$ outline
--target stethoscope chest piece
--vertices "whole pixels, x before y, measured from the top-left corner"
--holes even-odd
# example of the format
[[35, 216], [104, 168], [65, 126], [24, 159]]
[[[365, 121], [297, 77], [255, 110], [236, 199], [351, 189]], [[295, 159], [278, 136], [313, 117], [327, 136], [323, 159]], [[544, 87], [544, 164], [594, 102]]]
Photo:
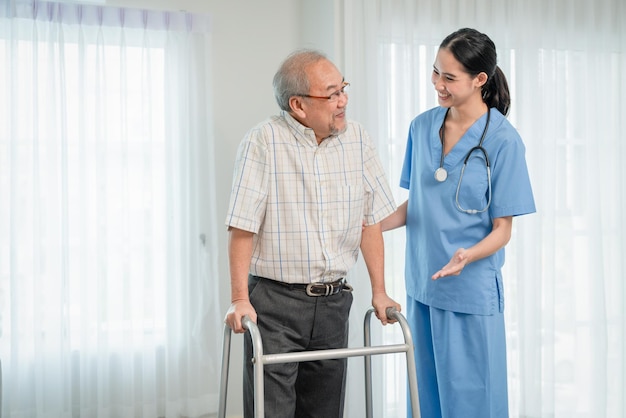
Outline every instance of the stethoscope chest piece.
[[435, 179], [439, 182], [443, 182], [447, 179], [448, 175], [446, 168], [440, 167], [438, 168], [437, 168], [434, 174]]

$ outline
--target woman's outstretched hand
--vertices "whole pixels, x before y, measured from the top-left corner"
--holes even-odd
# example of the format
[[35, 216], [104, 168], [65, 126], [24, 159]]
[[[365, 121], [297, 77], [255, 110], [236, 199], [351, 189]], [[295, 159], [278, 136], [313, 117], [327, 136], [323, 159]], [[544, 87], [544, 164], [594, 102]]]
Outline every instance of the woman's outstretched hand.
[[457, 276], [460, 274], [467, 263], [468, 259], [467, 252], [465, 248], [459, 248], [455, 253], [447, 265], [446, 265], [432, 276], [432, 280], [436, 280], [442, 277], [451, 276]]

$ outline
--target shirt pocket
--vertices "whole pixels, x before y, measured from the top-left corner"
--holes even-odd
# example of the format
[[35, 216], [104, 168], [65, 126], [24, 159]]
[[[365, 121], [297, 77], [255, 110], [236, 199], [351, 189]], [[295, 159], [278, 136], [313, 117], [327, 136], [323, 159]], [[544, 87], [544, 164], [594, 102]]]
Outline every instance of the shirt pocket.
[[483, 210], [487, 205], [489, 194], [489, 181], [486, 162], [483, 154], [479, 151], [474, 151], [468, 160], [464, 170], [462, 169], [455, 193], [456, 202], [463, 210]]
[[359, 246], [363, 221], [364, 205], [365, 199], [363, 186], [360, 184], [329, 184], [322, 188], [322, 200], [323, 204], [320, 207], [320, 216], [322, 220], [322, 233], [327, 234], [331, 239], [332, 245], [347, 246], [351, 248]]

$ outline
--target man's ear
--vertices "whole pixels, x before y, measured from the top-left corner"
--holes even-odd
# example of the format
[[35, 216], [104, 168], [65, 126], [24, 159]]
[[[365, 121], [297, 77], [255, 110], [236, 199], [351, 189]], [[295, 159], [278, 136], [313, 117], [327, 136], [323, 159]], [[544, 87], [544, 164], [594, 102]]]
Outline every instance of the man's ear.
[[300, 119], [305, 119], [306, 117], [306, 112], [304, 108], [303, 107], [303, 102], [304, 104], [302, 97], [296, 96], [292, 96], [289, 100], [289, 105], [291, 109], [292, 113], [294, 113]]

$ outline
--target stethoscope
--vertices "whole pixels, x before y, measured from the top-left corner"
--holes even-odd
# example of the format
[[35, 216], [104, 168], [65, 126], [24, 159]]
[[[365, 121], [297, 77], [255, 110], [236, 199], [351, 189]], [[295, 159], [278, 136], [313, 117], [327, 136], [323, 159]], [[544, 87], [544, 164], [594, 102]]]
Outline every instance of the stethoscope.
[[[491, 177], [490, 164], [487, 152], [482, 145], [487, 132], [490, 120], [490, 109], [488, 109], [487, 120], [478, 145], [469, 150], [464, 160], [456, 190], [455, 201], [457, 209], [462, 212], [470, 214], [476, 214], [485, 212], [489, 208], [491, 201]], [[481, 209], [466, 209], [461, 206], [459, 200], [459, 193], [466, 166], [473, 152], [480, 151], [484, 155], [488, 181], [488, 200], [486, 206]], [[440, 161], [440, 166], [436, 170], [434, 174], [435, 179], [439, 182], [444, 182], [448, 176], [447, 170], [443, 167], [444, 161], [445, 135], [445, 121], [450, 109], [448, 109], [445, 115], [440, 129], [442, 146]]]

